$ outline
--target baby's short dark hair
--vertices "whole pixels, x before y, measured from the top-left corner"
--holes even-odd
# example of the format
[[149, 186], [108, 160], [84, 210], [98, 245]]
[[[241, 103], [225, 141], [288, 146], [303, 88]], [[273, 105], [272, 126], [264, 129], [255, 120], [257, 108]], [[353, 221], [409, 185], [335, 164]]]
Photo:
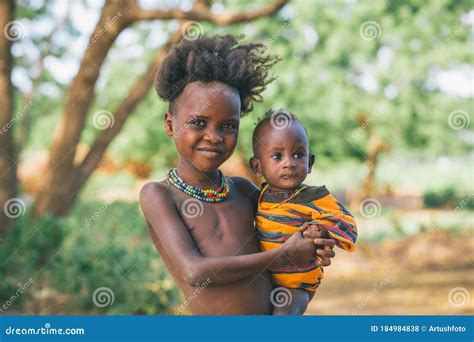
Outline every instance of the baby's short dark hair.
[[241, 111], [242, 115], [253, 110], [253, 102], [262, 100], [261, 94], [273, 79], [269, 74], [270, 67], [280, 59], [276, 56], [264, 55], [265, 49], [264, 44], [239, 44], [238, 39], [230, 34], [224, 36], [200, 37], [194, 40], [188, 40], [184, 39], [174, 47], [164, 61], [156, 77], [156, 90], [161, 98], [170, 103], [170, 112], [173, 112], [173, 102], [183, 91], [187, 84], [197, 81], [206, 82], [219, 81], [238, 90], [241, 101]]
[[296, 115], [286, 110], [279, 108], [281, 109], [269, 109], [262, 118], [260, 118], [255, 127], [253, 132], [252, 139], [252, 144], [253, 152], [254, 156], [257, 156], [258, 149], [259, 143], [261, 139], [260, 137], [261, 131], [264, 126], [269, 123], [276, 129], [283, 129], [288, 126], [293, 122], [298, 122], [304, 129], [307, 136], [308, 134], [306, 128]]

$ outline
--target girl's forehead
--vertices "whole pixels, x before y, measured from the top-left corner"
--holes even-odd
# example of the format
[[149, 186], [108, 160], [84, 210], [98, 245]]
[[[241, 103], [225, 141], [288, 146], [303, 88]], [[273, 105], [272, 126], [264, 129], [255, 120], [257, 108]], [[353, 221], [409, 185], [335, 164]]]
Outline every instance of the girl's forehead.
[[190, 115], [202, 115], [206, 113], [211, 114], [214, 112], [218, 112], [224, 116], [235, 116], [240, 117], [240, 97], [238, 91], [234, 88], [220, 82], [211, 82], [207, 83], [199, 82], [194, 82], [187, 85], [183, 91], [176, 100], [176, 108], [178, 112], [184, 112]]
[[206, 83], [200, 81], [196, 81], [188, 84], [184, 89], [180, 97], [187, 99], [191, 99], [195, 97], [212, 97], [217, 96], [236, 97], [240, 98], [238, 90], [224, 83], [215, 81]]

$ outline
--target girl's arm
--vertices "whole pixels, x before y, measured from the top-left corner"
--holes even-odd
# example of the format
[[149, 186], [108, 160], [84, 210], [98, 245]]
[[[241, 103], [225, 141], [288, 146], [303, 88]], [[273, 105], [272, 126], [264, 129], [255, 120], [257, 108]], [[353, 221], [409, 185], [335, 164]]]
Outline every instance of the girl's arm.
[[295, 234], [280, 247], [270, 251], [252, 254], [235, 256], [209, 257], [202, 256], [168, 193], [168, 189], [165, 185], [158, 183], [148, 183], [142, 189], [140, 195], [140, 204], [156, 246], [161, 254], [165, 253], [175, 266], [175, 274], [190, 286], [198, 286], [209, 278], [213, 285], [221, 285], [230, 283], [240, 280], [274, 266], [288, 264], [293, 264], [297, 266], [302, 266], [309, 264], [316, 251], [313, 242], [303, 238], [301, 234]]

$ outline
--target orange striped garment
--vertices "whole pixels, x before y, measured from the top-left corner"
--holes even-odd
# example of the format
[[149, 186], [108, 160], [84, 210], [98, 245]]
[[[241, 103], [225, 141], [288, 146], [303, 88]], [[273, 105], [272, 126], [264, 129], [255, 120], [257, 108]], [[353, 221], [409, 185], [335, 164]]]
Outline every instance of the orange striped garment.
[[[336, 240], [336, 245], [350, 252], [354, 251], [357, 234], [357, 227], [353, 216], [329, 192], [325, 186], [318, 187], [310, 186], [302, 190], [291, 202], [276, 205], [288, 198], [288, 194], [264, 192], [259, 203], [256, 218], [257, 234], [263, 251], [267, 251], [279, 246], [301, 227], [306, 222], [311, 222], [326, 230], [332, 238]], [[314, 292], [319, 285], [323, 276], [324, 269], [318, 266], [316, 256], [310, 265], [303, 267], [286, 266], [271, 268], [271, 272], [275, 285], [291, 288], [299, 288]]]

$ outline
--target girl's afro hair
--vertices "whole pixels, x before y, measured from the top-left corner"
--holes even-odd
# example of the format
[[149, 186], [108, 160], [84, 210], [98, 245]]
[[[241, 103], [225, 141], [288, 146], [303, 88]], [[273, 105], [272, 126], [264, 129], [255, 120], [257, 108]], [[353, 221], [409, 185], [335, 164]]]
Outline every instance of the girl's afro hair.
[[262, 101], [261, 93], [265, 90], [267, 85], [275, 79], [268, 74], [272, 65], [279, 61], [279, 57], [264, 54], [266, 47], [262, 44], [239, 44], [238, 39], [231, 35], [206, 37], [202, 36], [194, 40], [183, 40], [173, 48], [163, 62], [161, 67], [156, 76], [156, 88], [159, 96], [164, 100], [170, 103], [170, 112], [174, 101], [181, 93], [187, 84], [197, 81], [206, 82], [219, 81], [238, 90], [241, 101], [241, 111], [242, 115], [253, 110], [253, 101]]

